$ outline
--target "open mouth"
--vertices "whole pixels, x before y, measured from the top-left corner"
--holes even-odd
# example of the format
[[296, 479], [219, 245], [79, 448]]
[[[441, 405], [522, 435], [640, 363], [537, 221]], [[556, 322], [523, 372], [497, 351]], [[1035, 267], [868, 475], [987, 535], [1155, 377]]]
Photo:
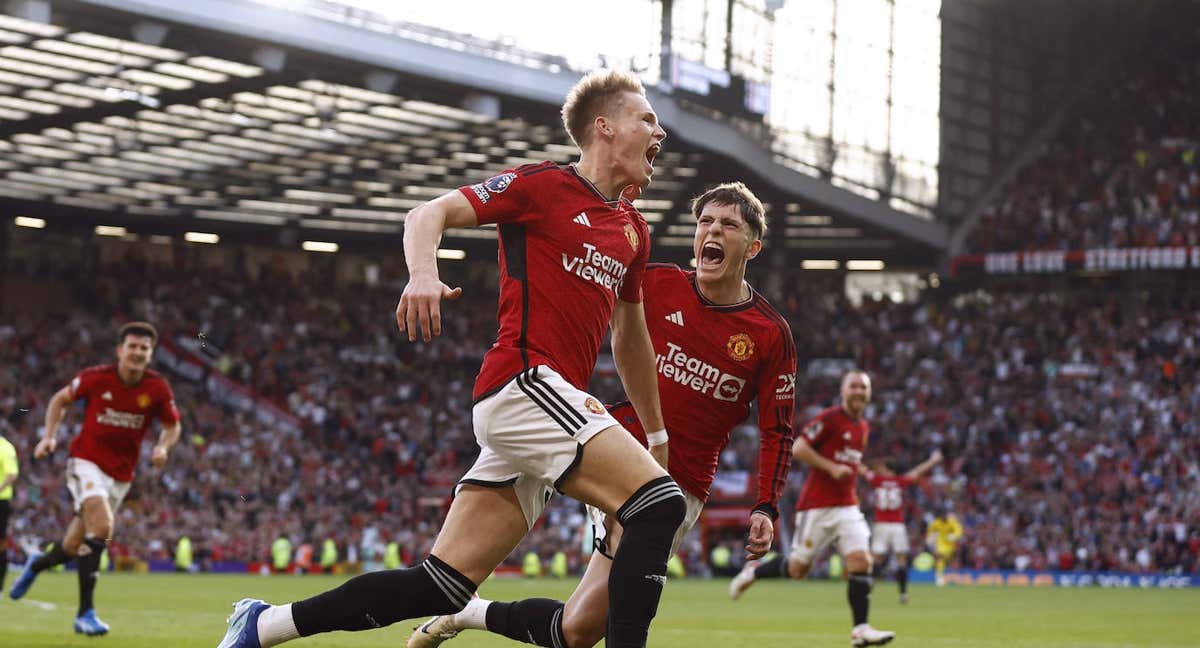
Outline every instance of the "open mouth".
[[713, 268], [719, 266], [725, 257], [725, 253], [722, 247], [718, 243], [712, 242], [706, 242], [701, 250], [700, 262], [703, 267]]
[[647, 162], [653, 170], [653, 163], [655, 158], [662, 148], [659, 144], [655, 144], [648, 148], [645, 154], [645, 158]]

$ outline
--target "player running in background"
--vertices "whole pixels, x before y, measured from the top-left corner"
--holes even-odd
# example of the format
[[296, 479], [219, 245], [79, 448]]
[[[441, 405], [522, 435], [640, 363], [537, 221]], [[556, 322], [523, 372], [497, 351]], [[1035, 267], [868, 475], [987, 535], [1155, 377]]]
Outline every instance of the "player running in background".
[[[697, 221], [694, 246], [697, 268], [693, 273], [665, 263], [648, 265], [644, 283], [646, 317], [657, 356], [658, 384], [667, 429], [671, 433], [669, 471], [686, 493], [687, 516], [675, 535], [672, 553], [697, 521], [715, 475], [720, 454], [735, 427], [747, 418], [752, 401], [758, 400], [760, 440], [757, 502], [750, 515], [747, 551], [760, 558], [771, 547], [778, 500], [790, 467], [796, 364], [794, 342], [786, 321], [744, 281], [747, 262], [759, 254], [766, 225], [763, 205], [741, 182], [717, 185], [694, 200], [691, 209]], [[460, 614], [437, 617], [418, 628], [409, 640], [407, 648], [430, 648], [466, 629], [481, 629], [549, 648], [583, 648], [593, 646], [604, 637], [613, 550], [620, 546], [621, 526], [597, 520], [597, 548], [579, 585], [567, 602], [533, 598], [506, 604], [474, 598]], [[624, 403], [609, 410], [644, 446], [648, 439], [633, 409]]]
[[7, 530], [12, 510], [13, 485], [18, 478], [19, 470], [18, 458], [14, 445], [0, 434], [0, 591], [2, 593], [6, 577], [8, 561]]
[[952, 559], [963, 533], [963, 526], [955, 514], [951, 503], [947, 502], [939, 507], [938, 513], [928, 527], [926, 538], [926, 545], [934, 551], [936, 582], [939, 587], [945, 585], [944, 572], [946, 567]]
[[103, 365], [84, 369], [67, 385], [53, 395], [47, 407], [42, 438], [35, 447], [34, 459], [42, 459], [56, 450], [58, 431], [68, 406], [75, 400], [87, 400], [81, 433], [71, 440], [67, 465], [67, 482], [76, 515], [71, 521], [62, 540], [45, 554], [32, 553], [9, 593], [13, 600], [23, 597], [40, 572], [75, 558], [78, 572], [79, 606], [74, 623], [75, 632], [90, 635], [104, 635], [110, 628], [95, 616], [93, 598], [101, 555], [112, 536], [115, 515], [129, 489], [140, 454], [141, 441], [154, 419], [160, 420], [162, 430], [150, 456], [153, 465], [160, 469], [180, 436], [180, 418], [170, 386], [162, 376], [148, 368], [159, 335], [153, 326], [145, 322], [130, 322], [118, 329], [117, 365]]
[[786, 558], [781, 554], [759, 564], [752, 561], [730, 582], [730, 596], [735, 600], [759, 578], [806, 578], [815, 557], [831, 542], [836, 540], [839, 554], [844, 558], [848, 577], [848, 596], [853, 622], [851, 641], [854, 646], [884, 645], [896, 637], [894, 632], [877, 630], [868, 624], [872, 564], [869, 552], [869, 528], [858, 505], [856, 479], [869, 436], [869, 426], [863, 415], [871, 394], [870, 377], [864, 372], [856, 370], [845, 374], [840, 386], [842, 405], [826, 409], [804, 427], [794, 446], [793, 456], [808, 465], [810, 469], [799, 497], [791, 551]]
[[441, 333], [441, 301], [459, 296], [438, 278], [435, 254], [444, 229], [498, 223], [500, 250], [499, 338], [486, 354], [474, 390], [473, 428], [482, 453], [461, 481], [430, 555], [414, 567], [359, 575], [335, 589], [293, 604], [272, 606], [248, 598], [237, 603], [221, 648], [266, 648], [294, 638], [338, 630], [368, 630], [415, 617], [451, 614], [463, 609], [478, 587], [533, 527], [555, 489], [620, 519], [630, 540], [615, 553], [610, 579], [609, 646], [643, 647], [663, 589], [671, 541], [686, 512], [682, 491], [660, 466], [585, 389], [610, 321], [614, 362], [640, 418], [660, 442], [652, 450], [666, 459], [667, 450], [655, 376], [654, 350], [647, 331], [642, 303], [642, 281], [650, 243], [648, 225], [622, 193], [633, 184], [634, 192], [650, 183], [654, 158], [665, 135], [636, 75], [608, 70], [586, 75], [570, 92], [562, 110], [565, 128], [583, 152], [577, 165], [561, 166], [552, 162], [527, 165], [446, 194], [410, 212], [405, 220], [404, 251], [410, 277], [395, 315], [401, 331], [428, 341]]
[[901, 604], [910, 602], [907, 591], [908, 563], [910, 548], [904, 510], [904, 494], [906, 489], [917, 482], [923, 475], [943, 460], [942, 453], [936, 449], [927, 460], [902, 475], [896, 475], [883, 460], [874, 462], [872, 470], [867, 471], [864, 476], [873, 489], [874, 513], [874, 524], [871, 535], [871, 550], [876, 568], [882, 569], [890, 553], [896, 560], [895, 576], [898, 584]]

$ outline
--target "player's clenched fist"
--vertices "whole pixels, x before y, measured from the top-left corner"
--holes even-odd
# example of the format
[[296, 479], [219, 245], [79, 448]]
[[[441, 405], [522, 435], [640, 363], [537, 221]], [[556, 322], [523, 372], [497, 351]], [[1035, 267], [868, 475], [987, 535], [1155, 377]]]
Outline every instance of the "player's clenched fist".
[[773, 520], [764, 513], [757, 511], [751, 515], [750, 529], [747, 538], [746, 550], [749, 559], [759, 559], [769, 551], [772, 545], [774, 528]]
[[56, 445], [56, 438], [52, 437], [41, 439], [37, 444], [34, 451], [34, 456], [36, 459], [40, 459], [54, 452]]
[[151, 456], [151, 462], [154, 467], [161, 468], [165, 465], [168, 455], [168, 450], [165, 446], [156, 444], [153, 448]]
[[842, 480], [853, 476], [855, 473], [854, 469], [844, 464], [838, 463], [834, 463], [828, 470], [828, 474], [835, 480]]
[[461, 287], [452, 289], [435, 276], [427, 275], [417, 275], [410, 278], [404, 290], [396, 312], [396, 319], [399, 330], [407, 333], [410, 341], [416, 341], [419, 332], [422, 339], [427, 342], [434, 336], [441, 334], [440, 300], [456, 300], [462, 293]]

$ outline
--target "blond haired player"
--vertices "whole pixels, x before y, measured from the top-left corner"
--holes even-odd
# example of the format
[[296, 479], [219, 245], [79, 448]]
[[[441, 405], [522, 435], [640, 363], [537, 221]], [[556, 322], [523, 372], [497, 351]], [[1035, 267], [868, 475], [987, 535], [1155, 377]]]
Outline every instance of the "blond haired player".
[[[470, 601], [478, 586], [525, 537], [556, 490], [592, 505], [622, 522], [626, 537], [612, 564], [607, 632], [610, 647], [643, 647], [665, 583], [668, 552], [675, 532], [685, 515], [684, 494], [662, 467], [668, 450], [657, 391], [654, 350], [647, 331], [642, 301], [642, 279], [651, 246], [647, 222], [622, 192], [648, 186], [665, 135], [636, 75], [610, 70], [586, 75], [569, 93], [562, 110], [565, 127], [582, 152], [576, 165], [528, 164], [443, 195], [411, 211], [405, 220], [404, 254], [410, 275], [396, 312], [397, 325], [413, 341], [441, 335], [441, 302], [460, 295], [439, 279], [435, 252], [445, 229], [496, 223], [500, 249], [499, 334], [485, 356], [474, 388], [473, 423], [481, 454], [463, 478], [429, 557], [412, 567], [360, 575], [332, 590], [293, 604], [271, 606], [252, 598], [239, 601], [219, 648], [264, 648], [294, 639], [337, 630], [369, 630], [410, 618], [457, 613]], [[586, 389], [604, 336], [611, 324], [614, 362], [639, 417], [656, 438], [650, 453], [639, 445]]]
[[[794, 405], [796, 361], [794, 343], [788, 324], [744, 279], [748, 262], [760, 253], [766, 224], [764, 206], [744, 184], [737, 182], [718, 185], [694, 199], [691, 207], [697, 223], [693, 246], [697, 269], [689, 272], [670, 264], [649, 264], [644, 282], [648, 327], [658, 358], [658, 383], [667, 427], [671, 432], [669, 472], [685, 492], [689, 513], [675, 535], [673, 551], [699, 518], [716, 473], [720, 454], [728, 442], [733, 429], [747, 418], [752, 403], [757, 402], [760, 437], [757, 501], [747, 520], [750, 531], [745, 549], [754, 557], [762, 556], [771, 546], [779, 497], [786, 483], [794, 434], [791, 423]], [[542, 598], [529, 598], [511, 603], [474, 599], [461, 613], [438, 617], [418, 627], [408, 641], [408, 648], [432, 648], [468, 629], [485, 630], [549, 648], [588, 648], [604, 638], [613, 548], [619, 550], [621, 529], [610, 520], [596, 520], [597, 545], [582, 579], [567, 602]], [[613, 406], [609, 409], [643, 445], [648, 437], [628, 403]]]

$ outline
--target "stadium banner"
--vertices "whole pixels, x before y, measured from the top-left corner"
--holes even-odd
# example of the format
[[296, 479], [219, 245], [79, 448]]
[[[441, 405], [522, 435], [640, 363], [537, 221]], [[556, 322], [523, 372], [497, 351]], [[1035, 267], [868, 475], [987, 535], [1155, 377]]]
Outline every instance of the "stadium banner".
[[[945, 573], [945, 581], [950, 584], [1019, 587], [1096, 587], [1115, 588], [1172, 589], [1200, 587], [1200, 575], [1143, 574], [1122, 572], [1088, 571], [1048, 571], [1042, 572], [1002, 570], [982, 570], [948, 569]], [[932, 572], [927, 572], [927, 578], [918, 578], [914, 569], [912, 581], [921, 582], [932, 582]]]
[[156, 348], [156, 360], [190, 382], [202, 384], [210, 396], [219, 402], [230, 406], [240, 411], [249, 412], [263, 425], [298, 434], [303, 429], [299, 419], [275, 404], [256, 395], [248, 389], [222, 374], [196, 354], [165, 336], [160, 339]]
[[995, 253], [976, 255], [960, 255], [951, 260], [950, 271], [951, 277], [980, 272], [990, 275], [1048, 274], [1082, 271], [1115, 271], [1160, 270], [1171, 271], [1200, 269], [1200, 246], [1184, 247], [1172, 247], [1104, 248], [1083, 250], [1060, 250]]

